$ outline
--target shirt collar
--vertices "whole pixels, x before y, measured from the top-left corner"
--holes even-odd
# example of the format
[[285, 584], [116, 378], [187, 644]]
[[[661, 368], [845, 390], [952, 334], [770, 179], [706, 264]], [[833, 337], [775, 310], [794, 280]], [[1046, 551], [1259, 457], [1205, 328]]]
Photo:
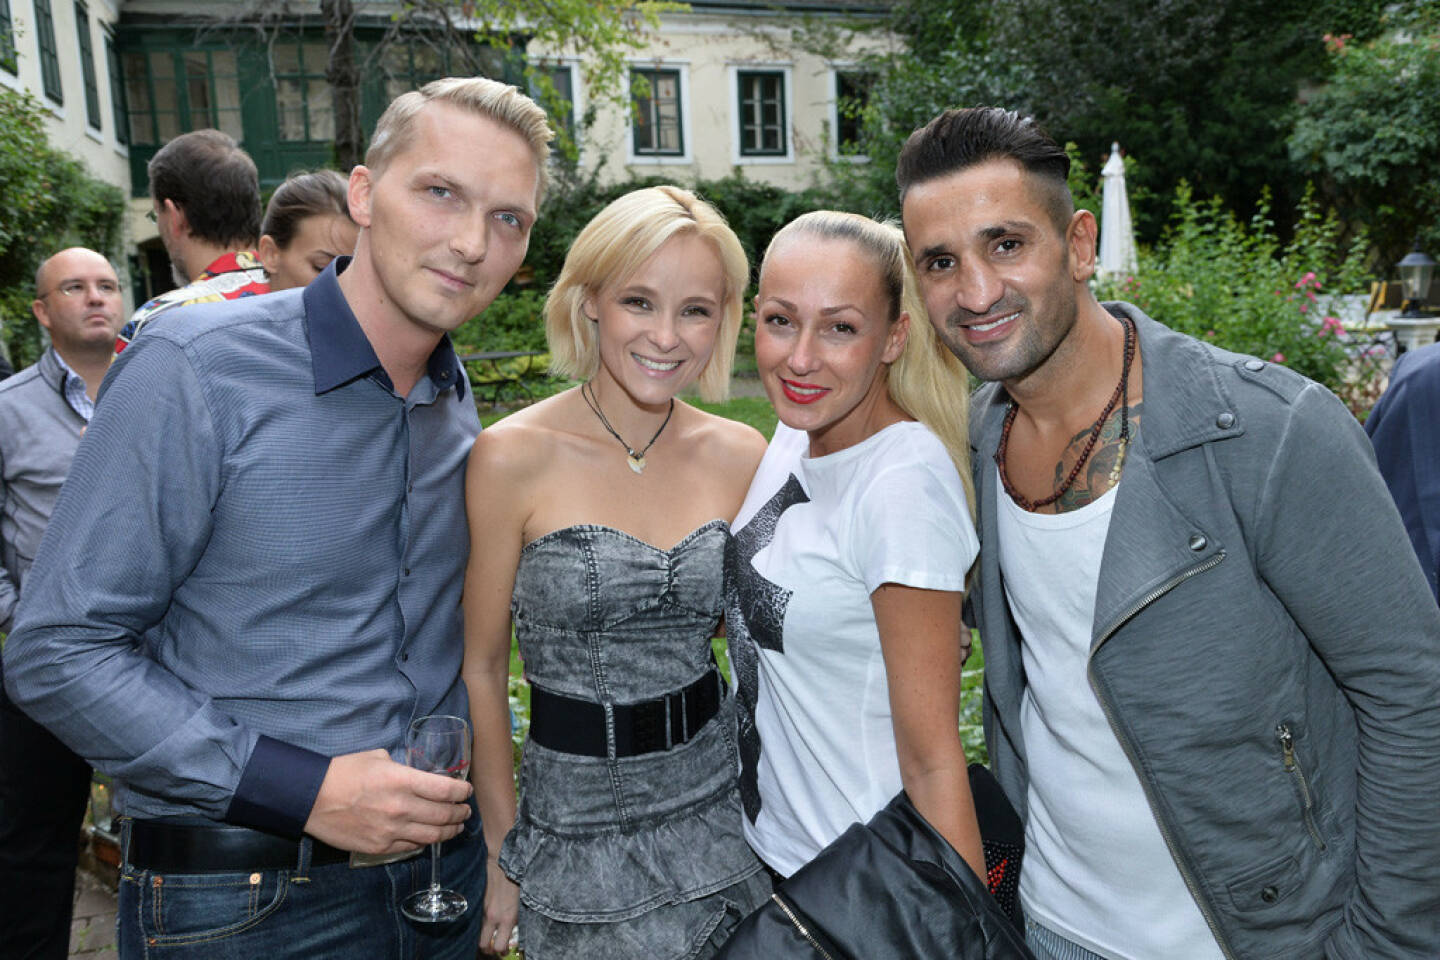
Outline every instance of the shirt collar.
[[68, 364], [52, 345], [51, 352], [61, 372], [61, 384], [60, 391], [71, 408], [87, 422], [93, 417], [94, 403], [87, 394], [87, 383]]
[[66, 363], [57, 349], [53, 353], [55, 359], [65, 376], [65, 379], [78, 376], [72, 368]]
[[226, 252], [206, 267], [197, 280], [209, 278], [219, 274], [238, 271], [264, 268], [256, 252], [248, 250]]
[[[302, 295], [305, 311], [305, 322], [311, 349], [315, 394], [320, 395], [377, 370], [384, 371], [375, 352], [338, 285], [338, 274], [348, 267], [352, 257], [342, 256], [335, 259], [318, 277], [304, 288]], [[450, 340], [444, 336], [427, 359], [427, 373], [438, 393], [454, 385], [458, 400], [465, 397], [466, 381]]]

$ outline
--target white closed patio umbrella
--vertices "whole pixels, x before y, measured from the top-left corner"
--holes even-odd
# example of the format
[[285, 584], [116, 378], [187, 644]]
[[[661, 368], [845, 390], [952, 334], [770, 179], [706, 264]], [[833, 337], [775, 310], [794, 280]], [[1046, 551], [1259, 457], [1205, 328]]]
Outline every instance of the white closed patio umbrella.
[[1102, 171], [1103, 185], [1100, 231], [1099, 272], [1106, 275], [1133, 274], [1137, 266], [1136, 247], [1125, 181], [1124, 166], [1117, 143], [1112, 143], [1112, 151]]

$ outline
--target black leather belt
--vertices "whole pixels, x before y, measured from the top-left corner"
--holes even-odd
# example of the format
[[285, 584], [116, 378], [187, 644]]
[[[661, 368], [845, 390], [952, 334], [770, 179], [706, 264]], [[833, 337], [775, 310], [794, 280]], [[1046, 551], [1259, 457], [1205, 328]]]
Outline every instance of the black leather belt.
[[[652, 700], [612, 706], [616, 757], [625, 757], [666, 750], [689, 741], [717, 713], [723, 697], [723, 681], [714, 667], [686, 687]], [[595, 702], [577, 699], [532, 687], [530, 738], [546, 748], [566, 753], [598, 757], [608, 757], [604, 706]]]
[[[159, 820], [137, 820], [131, 820], [126, 862], [134, 867], [158, 872], [191, 873], [242, 872], [281, 869], [296, 869], [299, 863], [300, 842], [244, 827], [229, 825], [204, 826], [175, 824]], [[317, 866], [349, 861], [349, 853], [317, 840], [312, 840], [310, 863]]]

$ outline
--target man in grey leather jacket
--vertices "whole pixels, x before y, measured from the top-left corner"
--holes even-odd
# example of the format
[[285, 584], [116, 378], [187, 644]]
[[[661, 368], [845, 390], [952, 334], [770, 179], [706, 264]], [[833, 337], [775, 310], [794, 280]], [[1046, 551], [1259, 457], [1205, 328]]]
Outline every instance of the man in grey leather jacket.
[[1440, 956], [1440, 617], [1360, 426], [1331, 393], [1282, 366], [1228, 353], [1169, 330], [1127, 303], [1099, 304], [1087, 288], [1097, 249], [1094, 217], [1070, 204], [1065, 154], [1027, 118], [984, 108], [946, 112], [910, 137], [898, 165], [905, 226], [930, 318], [954, 353], [987, 384], [973, 401], [971, 425], [982, 549], [973, 595], [986, 659], [984, 719], [994, 772], [1026, 822], [1027, 856], [1020, 881], [1029, 944], [1037, 957], [1415, 958]]

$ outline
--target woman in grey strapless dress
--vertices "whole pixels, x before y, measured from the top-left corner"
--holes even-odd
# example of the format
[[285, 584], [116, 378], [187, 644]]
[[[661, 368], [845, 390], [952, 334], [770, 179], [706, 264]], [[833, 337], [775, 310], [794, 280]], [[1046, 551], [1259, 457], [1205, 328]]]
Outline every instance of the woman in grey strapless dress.
[[[722, 933], [770, 893], [742, 836], [736, 774], [738, 761], [730, 697], [722, 702], [708, 643], [722, 604], [721, 567], [728, 526], [714, 519], [665, 552], [608, 526], [576, 525], [542, 536], [525, 546], [516, 576], [512, 613], [531, 688], [594, 704], [627, 704], [654, 699], [657, 694], [711, 682], [718, 713], [681, 745], [619, 759], [571, 754], [544, 746], [539, 712], [521, 766], [521, 802], [516, 826], [506, 843], [499, 863], [521, 883], [524, 939], [529, 954], [562, 957], [597, 956], [592, 943], [603, 940], [605, 957], [690, 956], [718, 930]], [[607, 732], [602, 710], [593, 734], [603, 739]], [[672, 943], [669, 955], [656, 947]]]
[[[713, 955], [737, 923], [769, 895], [769, 881], [742, 836], [732, 701], [710, 653], [723, 602], [722, 567], [729, 526], [765, 446], [758, 432], [675, 400], [676, 393], [695, 381], [708, 400], [724, 396], [749, 268], [737, 240], [714, 209], [678, 187], [633, 191], [605, 208], [577, 238], [546, 307], [552, 366], [588, 382], [510, 416], [477, 437], [466, 480], [472, 551], [465, 592], [466, 667], [476, 741], [472, 770], [489, 856], [481, 949], [502, 953], [518, 920], [518, 941], [528, 960], [695, 960]], [[512, 776], [506, 689], [512, 623], [531, 688], [531, 726], [521, 766], [518, 810]]]

